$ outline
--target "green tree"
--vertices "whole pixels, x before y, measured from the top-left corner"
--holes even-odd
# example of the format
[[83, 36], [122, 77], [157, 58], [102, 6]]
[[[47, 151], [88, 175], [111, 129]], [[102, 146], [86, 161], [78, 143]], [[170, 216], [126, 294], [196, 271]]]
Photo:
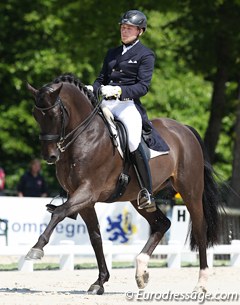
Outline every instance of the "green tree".
[[12, 188], [15, 186], [23, 167], [25, 168], [32, 157], [40, 155], [37, 126], [31, 114], [32, 110], [32, 103], [29, 95], [26, 89], [26, 81], [33, 82], [40, 84], [45, 80], [52, 77], [60, 72], [59, 66], [62, 61], [66, 64], [68, 60], [63, 60], [64, 56], [58, 52], [59, 43], [56, 43], [58, 37], [51, 34], [58, 31], [62, 21], [51, 13], [52, 7], [51, 1], [39, 1], [35, 2], [24, 0], [21, 2], [10, 0], [5, 3], [0, 3], [0, 54], [1, 58], [0, 71], [1, 90], [0, 97], [1, 102], [0, 107], [1, 114], [0, 123], [1, 128], [0, 139], [0, 147], [1, 161], [6, 170], [8, 187]]
[[189, 38], [186, 44], [179, 50], [193, 72], [194, 71], [202, 73], [205, 79], [211, 81], [213, 85], [213, 90], [210, 107], [210, 115], [205, 136], [205, 143], [208, 149], [211, 161], [217, 161], [215, 158], [215, 153], [222, 127], [222, 121], [225, 115], [227, 115], [229, 110], [226, 103], [230, 103], [226, 88], [228, 82], [237, 82], [237, 72], [239, 69], [239, 54], [238, 47], [240, 42], [239, 27], [240, 1], [231, 0], [220, 0], [210, 1], [204, 0], [199, 3], [195, 1], [189, 0], [180, 2], [184, 4], [184, 13], [174, 24], [178, 33], [184, 29]]

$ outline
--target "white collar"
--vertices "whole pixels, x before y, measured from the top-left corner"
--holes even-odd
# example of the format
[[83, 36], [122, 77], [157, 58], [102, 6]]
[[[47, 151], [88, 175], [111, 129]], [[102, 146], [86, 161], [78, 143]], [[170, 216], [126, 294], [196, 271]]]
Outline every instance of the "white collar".
[[123, 47], [122, 56], [124, 54], [135, 45], [140, 41], [138, 40], [133, 44], [131, 45], [126, 47], [124, 44]]

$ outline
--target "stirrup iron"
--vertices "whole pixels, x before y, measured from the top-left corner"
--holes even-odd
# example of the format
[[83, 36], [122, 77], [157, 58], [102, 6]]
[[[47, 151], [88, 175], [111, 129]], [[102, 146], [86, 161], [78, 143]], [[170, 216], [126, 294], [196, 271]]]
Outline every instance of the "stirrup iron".
[[149, 192], [146, 188], [142, 188], [138, 194], [137, 199], [138, 210], [139, 209], [146, 209], [147, 212], [152, 212], [156, 210], [156, 204], [154, 200], [153, 201]]

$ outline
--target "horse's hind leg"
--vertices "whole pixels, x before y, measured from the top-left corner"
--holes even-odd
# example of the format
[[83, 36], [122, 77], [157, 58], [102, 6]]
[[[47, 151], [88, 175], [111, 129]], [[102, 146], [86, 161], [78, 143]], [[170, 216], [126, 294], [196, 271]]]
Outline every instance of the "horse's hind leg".
[[99, 270], [99, 276], [97, 280], [90, 287], [88, 291], [88, 293], [93, 294], [97, 294], [99, 295], [104, 293], [104, 289], [103, 284], [107, 281], [108, 281], [110, 275], [109, 274], [106, 263], [103, 251], [101, 233], [100, 234], [98, 219], [94, 207], [89, 207], [91, 208], [86, 208], [82, 210], [81, 210], [80, 214], [86, 224], [88, 231], [91, 243], [93, 247], [97, 261], [98, 266]]
[[[200, 182], [196, 186], [196, 188], [192, 187], [192, 189], [187, 183], [188, 187], [181, 190], [181, 195], [183, 199], [190, 214], [192, 225], [192, 230], [190, 238], [190, 245], [192, 250], [197, 249], [198, 247], [199, 253], [199, 260], [200, 266], [199, 277], [198, 282], [194, 290], [199, 291], [206, 291], [206, 286], [208, 278], [208, 274], [207, 255], [206, 251], [207, 245], [207, 227], [206, 220], [204, 214], [202, 198], [202, 191], [203, 187]], [[191, 191], [188, 190], [191, 189]]]
[[206, 286], [208, 278], [208, 274], [207, 255], [206, 251], [207, 245], [207, 226], [206, 221], [204, 215], [202, 201], [200, 200], [196, 202], [193, 202], [187, 206], [190, 213], [192, 224], [192, 228], [191, 247], [192, 249], [197, 248], [198, 248], [199, 252], [199, 262], [200, 266], [199, 277], [198, 282], [194, 290], [197, 291], [206, 292]]
[[137, 206], [137, 202], [133, 201], [132, 203], [135, 208], [148, 222], [150, 226], [151, 232], [149, 239], [136, 259], [136, 280], [138, 287], [142, 289], [148, 284], [149, 274], [147, 269], [149, 260], [151, 255], [156, 247], [159, 243], [165, 233], [170, 227], [171, 223], [169, 219], [157, 208], [156, 212], [150, 213], [147, 212], [143, 209], [138, 210]]

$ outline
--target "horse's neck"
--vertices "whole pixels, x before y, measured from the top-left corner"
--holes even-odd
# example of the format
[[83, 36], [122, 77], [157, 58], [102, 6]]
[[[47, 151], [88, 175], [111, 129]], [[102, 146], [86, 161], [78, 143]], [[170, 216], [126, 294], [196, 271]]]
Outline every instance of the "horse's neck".
[[68, 127], [70, 130], [73, 129], [82, 122], [89, 116], [93, 109], [91, 103], [88, 99], [83, 93], [79, 91], [78, 94], [69, 94], [68, 97], [65, 102], [69, 113], [69, 118], [70, 116]]

